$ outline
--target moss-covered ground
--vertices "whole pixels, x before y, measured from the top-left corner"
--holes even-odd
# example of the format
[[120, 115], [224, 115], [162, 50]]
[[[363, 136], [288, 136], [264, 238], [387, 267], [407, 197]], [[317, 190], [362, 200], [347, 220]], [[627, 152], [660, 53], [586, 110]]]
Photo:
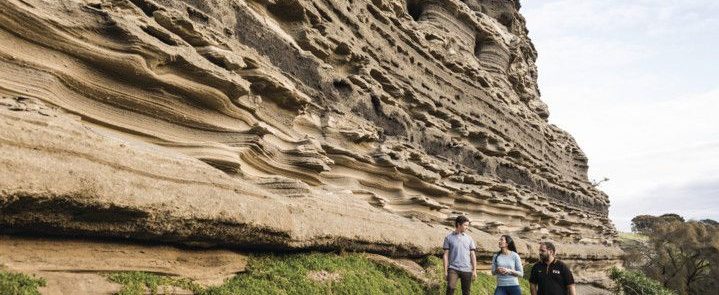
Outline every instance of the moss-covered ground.
[[35, 278], [24, 274], [0, 270], [0, 294], [7, 295], [40, 295], [38, 288], [46, 285], [45, 279], [40, 278]]
[[126, 295], [145, 294], [148, 292], [151, 294], [168, 293], [169, 288], [174, 287], [192, 291], [194, 293], [199, 293], [203, 291], [202, 287], [188, 279], [167, 276], [144, 272], [135, 271], [131, 272], [119, 272], [108, 274], [108, 280], [122, 285], [122, 288], [118, 295]]

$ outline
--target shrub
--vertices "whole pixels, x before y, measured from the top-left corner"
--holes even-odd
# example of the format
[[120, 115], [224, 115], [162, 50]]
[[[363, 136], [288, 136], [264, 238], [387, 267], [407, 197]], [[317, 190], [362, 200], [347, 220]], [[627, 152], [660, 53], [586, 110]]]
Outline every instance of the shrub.
[[666, 289], [659, 283], [638, 272], [623, 270], [616, 268], [612, 268], [610, 271], [610, 278], [616, 283], [615, 292], [627, 295], [673, 295], [674, 293]]

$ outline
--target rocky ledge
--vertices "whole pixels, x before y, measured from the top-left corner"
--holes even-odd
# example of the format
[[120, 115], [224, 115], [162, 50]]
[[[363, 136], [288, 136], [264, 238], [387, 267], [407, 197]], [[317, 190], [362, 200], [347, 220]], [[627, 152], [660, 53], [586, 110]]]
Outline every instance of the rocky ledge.
[[537, 87], [536, 51], [528, 37], [518, 0], [374, 0], [370, 1], [284, 0], [9, 0], [0, 2], [0, 230], [5, 233], [51, 234], [268, 250], [347, 250], [413, 257], [437, 253], [454, 216], [465, 214], [473, 220], [471, 232], [480, 245], [482, 258], [488, 259], [501, 232], [517, 236], [520, 254], [536, 257], [535, 241], [550, 239], [560, 244], [560, 256], [572, 264], [581, 283], [606, 284], [604, 270], [618, 262], [621, 251], [614, 243], [616, 232], [608, 218], [608, 198], [587, 180], [587, 159], [569, 134], [546, 122], [549, 114]]

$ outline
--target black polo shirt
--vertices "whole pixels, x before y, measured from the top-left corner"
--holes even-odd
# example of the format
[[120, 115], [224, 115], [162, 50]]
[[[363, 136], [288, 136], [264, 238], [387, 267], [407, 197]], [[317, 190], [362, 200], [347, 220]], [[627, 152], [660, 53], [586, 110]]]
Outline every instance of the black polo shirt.
[[532, 267], [529, 283], [537, 285], [538, 295], [567, 295], [567, 286], [575, 283], [571, 270], [561, 261], [555, 259], [549, 266], [545, 262], [541, 261], [537, 263]]

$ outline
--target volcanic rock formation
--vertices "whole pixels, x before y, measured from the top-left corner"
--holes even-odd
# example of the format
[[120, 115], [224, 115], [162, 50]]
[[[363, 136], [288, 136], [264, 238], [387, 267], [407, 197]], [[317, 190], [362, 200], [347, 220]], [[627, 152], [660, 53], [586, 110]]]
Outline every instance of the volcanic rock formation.
[[605, 277], [602, 271], [618, 261], [620, 251], [612, 242], [617, 233], [608, 218], [608, 197], [587, 181], [587, 159], [570, 135], [547, 122], [549, 114], [537, 87], [536, 53], [515, 0], [43, 0], [0, 0], [0, 229], [6, 233], [54, 234], [260, 249], [343, 249], [399, 256], [418, 256], [437, 253], [454, 216], [465, 214], [473, 221], [472, 230], [485, 259], [495, 250], [499, 232], [518, 236], [520, 254], [535, 255], [535, 241], [550, 239], [560, 244], [560, 256], [574, 265], [579, 281], [600, 283]]

